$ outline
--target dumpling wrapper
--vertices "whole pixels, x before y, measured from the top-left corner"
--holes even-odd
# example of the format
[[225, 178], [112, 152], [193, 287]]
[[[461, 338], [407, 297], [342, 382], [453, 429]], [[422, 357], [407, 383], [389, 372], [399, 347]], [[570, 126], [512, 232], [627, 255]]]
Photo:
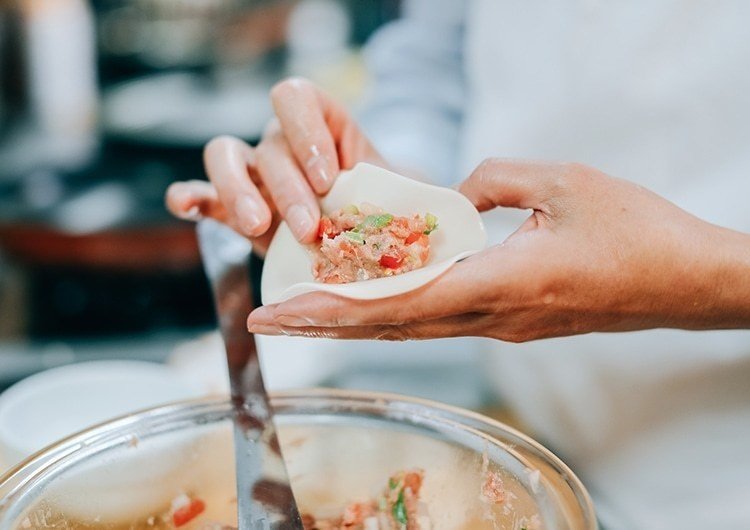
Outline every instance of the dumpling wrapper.
[[325, 215], [349, 205], [371, 204], [397, 216], [432, 213], [438, 218], [438, 228], [430, 236], [430, 257], [424, 267], [398, 275], [341, 284], [328, 284], [316, 281], [313, 276], [310, 249], [298, 242], [285, 222], [280, 224], [267, 252], [261, 283], [261, 293], [264, 304], [278, 303], [308, 292], [323, 291], [347, 298], [367, 300], [391, 297], [417, 289], [441, 275], [458, 261], [482, 250], [488, 239], [479, 213], [466, 197], [454, 190], [417, 181], [367, 163], [359, 163], [353, 169], [341, 173], [327, 195], [320, 200], [321, 210]]

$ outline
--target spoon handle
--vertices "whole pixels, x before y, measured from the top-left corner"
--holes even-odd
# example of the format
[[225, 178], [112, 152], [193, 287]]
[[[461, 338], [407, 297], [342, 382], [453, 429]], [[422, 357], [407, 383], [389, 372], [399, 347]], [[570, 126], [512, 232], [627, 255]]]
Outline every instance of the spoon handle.
[[234, 408], [234, 441], [237, 487], [238, 524], [240, 530], [303, 530], [302, 522], [292, 491], [276, 433], [272, 411], [262, 377], [255, 338], [246, 328], [246, 317], [253, 307], [249, 268], [251, 251], [249, 242], [224, 225], [210, 219], [199, 221], [197, 228], [198, 240], [204, 267], [212, 288], [220, 330], [225, 345], [229, 375], [231, 398]]

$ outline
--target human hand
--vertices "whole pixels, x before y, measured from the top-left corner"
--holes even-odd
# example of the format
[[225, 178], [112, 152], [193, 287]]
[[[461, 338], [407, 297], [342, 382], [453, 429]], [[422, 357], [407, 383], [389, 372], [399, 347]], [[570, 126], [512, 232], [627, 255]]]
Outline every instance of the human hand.
[[385, 167], [384, 162], [344, 108], [307, 80], [295, 78], [278, 83], [270, 93], [276, 118], [270, 122], [259, 145], [253, 148], [239, 139], [225, 136], [213, 139], [204, 149], [204, 162], [210, 182], [194, 181], [174, 183], [167, 191], [166, 202], [170, 211], [178, 217], [190, 220], [211, 217], [227, 224], [239, 233], [253, 239], [254, 249], [261, 254], [265, 252], [281, 217], [286, 220], [296, 238], [302, 242], [311, 242], [316, 238], [320, 217], [317, 196], [327, 193], [340, 171], [354, 166], [358, 162], [365, 160]]
[[485, 336], [514, 342], [597, 331], [622, 331], [658, 327], [701, 328], [750, 326], [750, 257], [748, 236], [707, 224], [644, 188], [578, 164], [557, 164], [491, 159], [481, 164], [459, 189], [482, 211], [501, 206], [533, 210], [524, 224], [502, 244], [490, 248], [455, 265], [441, 277], [416, 291], [380, 300], [349, 300], [326, 293], [309, 293], [279, 304], [256, 309], [247, 320], [251, 332], [337, 338], [418, 339], [460, 336]]

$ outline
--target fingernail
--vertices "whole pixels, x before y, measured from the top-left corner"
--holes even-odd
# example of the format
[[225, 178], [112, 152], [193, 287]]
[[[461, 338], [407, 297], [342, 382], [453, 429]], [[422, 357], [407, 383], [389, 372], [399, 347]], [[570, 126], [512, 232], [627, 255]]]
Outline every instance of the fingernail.
[[249, 327], [249, 331], [252, 333], [266, 335], [278, 336], [283, 334], [281, 329], [277, 326], [254, 324]]
[[257, 208], [253, 200], [247, 196], [237, 197], [235, 204], [235, 214], [241, 229], [249, 234], [253, 233], [261, 223], [260, 219], [256, 212]]
[[287, 210], [285, 218], [290, 228], [297, 239], [300, 240], [304, 239], [313, 229], [314, 225], [313, 217], [305, 207], [300, 205], [293, 205]]
[[312, 320], [307, 318], [285, 315], [281, 315], [275, 318], [275, 322], [283, 326], [298, 327], [314, 327], [318, 325]]
[[328, 161], [321, 153], [317, 146], [311, 146], [312, 157], [307, 162], [306, 167], [308, 171], [308, 174], [315, 175], [327, 188], [332, 181], [332, 177], [328, 170]]
[[200, 209], [196, 204], [187, 210], [178, 213], [178, 217], [184, 220], [197, 222], [203, 218]]
[[251, 312], [248, 318], [248, 326], [261, 325], [274, 326], [273, 311], [270, 307], [266, 306], [261, 306]]

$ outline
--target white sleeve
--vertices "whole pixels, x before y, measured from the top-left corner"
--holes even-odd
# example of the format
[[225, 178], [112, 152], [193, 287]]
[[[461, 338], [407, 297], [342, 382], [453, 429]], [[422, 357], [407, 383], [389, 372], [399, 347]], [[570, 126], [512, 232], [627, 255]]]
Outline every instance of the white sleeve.
[[463, 39], [465, 2], [458, 0], [437, 1], [431, 0], [410, 0], [405, 3], [402, 18], [383, 27], [372, 38], [365, 52], [368, 67], [373, 78], [372, 97], [360, 118], [364, 130], [384, 157], [394, 165], [418, 170], [437, 183], [448, 185], [456, 180], [456, 162], [464, 106]]

